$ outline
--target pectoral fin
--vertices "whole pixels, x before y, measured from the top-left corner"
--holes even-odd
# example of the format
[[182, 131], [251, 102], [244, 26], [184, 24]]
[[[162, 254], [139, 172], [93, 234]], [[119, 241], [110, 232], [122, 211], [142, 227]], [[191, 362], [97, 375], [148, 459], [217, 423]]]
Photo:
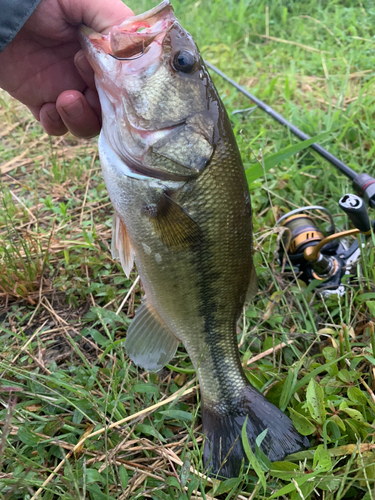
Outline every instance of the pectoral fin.
[[163, 193], [157, 203], [143, 206], [142, 214], [148, 216], [152, 222], [154, 229], [165, 245], [176, 250], [186, 249], [201, 239], [202, 235], [200, 227], [186, 211], [167, 194]]
[[134, 261], [134, 253], [131, 247], [129, 236], [125, 225], [120, 218], [116, 212], [113, 217], [112, 230], [112, 238], [111, 251], [113, 259], [119, 259], [121, 263], [123, 269], [125, 273], [128, 278], [133, 267]]
[[157, 371], [163, 368], [174, 356], [178, 347], [179, 341], [170, 331], [153, 307], [148, 304], [146, 299], [137, 310], [134, 318], [128, 329], [125, 344], [126, 351], [131, 360], [137, 365], [149, 371]]

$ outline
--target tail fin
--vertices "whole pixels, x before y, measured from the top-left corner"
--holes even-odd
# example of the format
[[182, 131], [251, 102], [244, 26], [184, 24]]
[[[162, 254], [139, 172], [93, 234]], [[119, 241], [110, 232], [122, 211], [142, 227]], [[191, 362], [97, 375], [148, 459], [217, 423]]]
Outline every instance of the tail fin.
[[280, 461], [290, 454], [309, 447], [309, 442], [307, 438], [299, 434], [294, 427], [291, 420], [280, 410], [272, 404], [259, 392], [251, 386], [247, 386], [242, 397], [235, 401], [231, 401], [229, 405], [220, 403], [214, 406], [203, 406], [202, 416], [203, 422], [203, 429], [206, 435], [203, 457], [206, 467], [210, 470], [210, 474], [229, 478], [239, 476], [242, 460], [246, 458], [241, 439], [241, 432], [247, 416], [247, 424], [246, 429], [249, 442], [254, 452], [256, 439], [266, 428], [268, 430], [260, 448], [270, 461]]

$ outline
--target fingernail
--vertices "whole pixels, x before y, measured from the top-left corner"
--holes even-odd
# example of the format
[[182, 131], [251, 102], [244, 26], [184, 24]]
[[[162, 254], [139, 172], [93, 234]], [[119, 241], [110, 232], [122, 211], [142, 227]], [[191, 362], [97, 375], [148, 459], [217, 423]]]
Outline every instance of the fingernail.
[[55, 123], [61, 122], [61, 118], [56, 108], [52, 108], [45, 111], [51, 121]]
[[84, 110], [83, 105], [81, 99], [76, 99], [76, 100], [62, 107], [65, 113], [73, 117], [78, 117], [82, 115]]

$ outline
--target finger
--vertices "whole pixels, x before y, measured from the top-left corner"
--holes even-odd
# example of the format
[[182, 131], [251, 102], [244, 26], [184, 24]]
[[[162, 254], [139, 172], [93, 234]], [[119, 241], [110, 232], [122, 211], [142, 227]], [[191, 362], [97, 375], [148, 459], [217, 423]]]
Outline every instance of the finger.
[[45, 103], [41, 108], [39, 114], [39, 119], [43, 127], [47, 134], [57, 136], [63, 135], [67, 132], [67, 128], [63, 122], [59, 113], [56, 108], [56, 103]]
[[74, 58], [74, 62], [77, 69], [80, 75], [90, 89], [96, 89], [95, 85], [94, 72], [85, 55], [82, 49], [76, 53]]
[[84, 95], [87, 101], [90, 106], [94, 111], [99, 119], [100, 124], [101, 124], [102, 118], [101, 107], [98, 94], [95, 90], [88, 88], [84, 93]]
[[119, 24], [125, 20], [125, 19], [134, 15], [133, 11], [120, 0], [113, 0], [110, 2], [103, 2], [103, 0], [87, 0], [81, 2], [83, 23], [96, 31], [101, 33], [106, 31], [113, 26]]
[[37, 121], [40, 121], [40, 113], [41, 107], [39, 106], [28, 106], [29, 110], [30, 110], [34, 117]]
[[99, 133], [101, 125], [98, 116], [90, 106], [84, 95], [77, 91], [66, 91], [61, 93], [56, 102], [56, 107], [64, 124], [71, 133], [78, 137], [90, 138], [93, 137]]

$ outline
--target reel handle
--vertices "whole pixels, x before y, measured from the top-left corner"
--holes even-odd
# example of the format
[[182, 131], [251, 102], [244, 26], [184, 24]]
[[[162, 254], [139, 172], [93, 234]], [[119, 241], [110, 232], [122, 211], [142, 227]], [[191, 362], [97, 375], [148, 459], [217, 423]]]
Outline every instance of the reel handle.
[[370, 232], [371, 228], [370, 222], [367, 210], [365, 205], [363, 201], [359, 196], [352, 194], [345, 194], [339, 201], [339, 205], [341, 209], [345, 212], [355, 227], [362, 233], [366, 233]]

